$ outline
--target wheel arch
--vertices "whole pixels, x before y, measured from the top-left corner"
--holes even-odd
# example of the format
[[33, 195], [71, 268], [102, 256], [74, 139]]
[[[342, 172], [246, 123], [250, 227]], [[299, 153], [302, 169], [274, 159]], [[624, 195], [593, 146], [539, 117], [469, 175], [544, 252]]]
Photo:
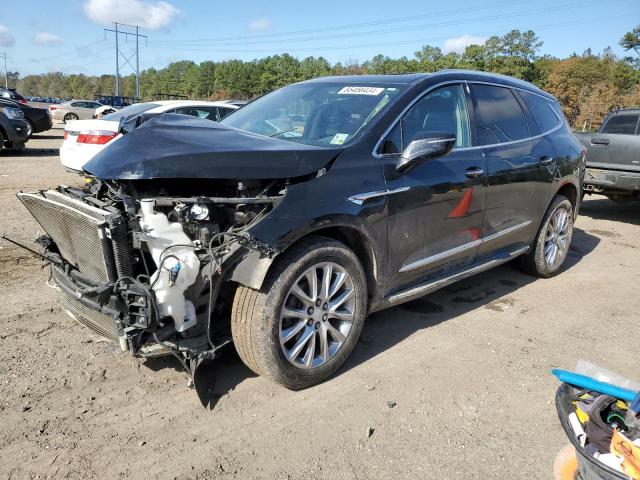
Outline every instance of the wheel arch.
[[571, 182], [567, 181], [559, 187], [554, 196], [561, 195], [565, 196], [569, 200], [572, 205], [574, 212], [574, 216], [577, 216], [578, 201], [579, 201], [578, 187]]
[[280, 251], [277, 256], [271, 258], [261, 257], [256, 254], [247, 255], [234, 269], [231, 280], [248, 287], [256, 289], [261, 289], [265, 279], [272, 270], [279, 257], [291, 248], [311, 237], [318, 236], [330, 238], [343, 243], [354, 252], [360, 261], [365, 272], [367, 284], [367, 290], [369, 301], [377, 298], [382, 289], [382, 259], [374, 247], [374, 243], [367, 233], [352, 225], [346, 224], [333, 224], [329, 226], [318, 226], [307, 231], [288, 244], [286, 248]]

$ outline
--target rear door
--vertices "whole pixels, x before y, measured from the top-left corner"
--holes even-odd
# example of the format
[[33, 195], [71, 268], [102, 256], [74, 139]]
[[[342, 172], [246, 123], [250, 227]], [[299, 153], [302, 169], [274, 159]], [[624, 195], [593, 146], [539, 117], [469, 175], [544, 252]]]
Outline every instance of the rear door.
[[640, 171], [640, 136], [638, 131], [640, 119], [640, 112], [620, 112], [609, 117], [598, 132], [591, 137], [587, 157], [587, 163], [589, 167], [598, 168]]
[[502, 86], [483, 84], [470, 84], [474, 105], [475, 123], [478, 133], [478, 145], [482, 147], [487, 163], [487, 199], [482, 234], [482, 243], [478, 252], [478, 261], [527, 245], [535, 233], [550, 201], [555, 168], [555, 153], [551, 144], [541, 132], [522, 100], [513, 89]]

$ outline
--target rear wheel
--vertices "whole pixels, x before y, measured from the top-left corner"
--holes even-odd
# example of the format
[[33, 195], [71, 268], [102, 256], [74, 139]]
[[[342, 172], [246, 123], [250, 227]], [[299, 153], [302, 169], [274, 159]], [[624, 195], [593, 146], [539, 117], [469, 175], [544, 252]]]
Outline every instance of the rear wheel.
[[521, 268], [528, 273], [542, 277], [550, 277], [556, 274], [564, 263], [571, 244], [573, 229], [573, 207], [570, 201], [562, 195], [557, 195], [551, 204], [546, 213], [531, 249], [527, 254], [519, 257], [518, 261]]
[[232, 312], [232, 330], [235, 346], [244, 363], [255, 372], [271, 379], [290, 389], [301, 389], [322, 381], [335, 372], [351, 353], [361, 332], [367, 308], [365, 274], [355, 254], [341, 243], [333, 240], [317, 237], [303, 242], [282, 255], [260, 291], [240, 286], [236, 292]]
[[76, 114], [72, 113], [67, 113], [64, 117], [64, 123], [67, 123], [71, 121], [78, 120], [79, 117]]

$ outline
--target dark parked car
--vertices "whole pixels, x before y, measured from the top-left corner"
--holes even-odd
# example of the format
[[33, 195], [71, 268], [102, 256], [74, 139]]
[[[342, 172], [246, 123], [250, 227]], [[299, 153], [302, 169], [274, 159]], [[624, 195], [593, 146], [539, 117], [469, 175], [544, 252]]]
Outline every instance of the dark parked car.
[[570, 131], [554, 97], [528, 83], [501, 76], [454, 70], [430, 74], [320, 78], [284, 87], [248, 104], [217, 123], [170, 113], [150, 120], [97, 154], [84, 168], [92, 181], [84, 190], [66, 187], [18, 195], [49, 235], [39, 240], [52, 267], [53, 278], [64, 292], [66, 307], [80, 322], [138, 356], [174, 353], [191, 372], [202, 359], [211, 359], [232, 339], [241, 358], [254, 371], [295, 390], [314, 384], [331, 375], [352, 352], [369, 313], [410, 301], [452, 283], [517, 258], [524, 270], [545, 278], [559, 272], [570, 246], [584, 170], [584, 150]]
[[22, 110], [13, 102], [8, 102], [0, 100], [0, 152], [4, 149], [22, 149], [28, 138], [28, 125], [24, 118]]
[[625, 109], [612, 112], [605, 118], [597, 133], [576, 132], [576, 137], [587, 147], [587, 168], [585, 176], [584, 189], [586, 193], [596, 193], [605, 195], [614, 201], [621, 202], [640, 198], [640, 109]]
[[27, 104], [22, 104], [7, 100], [0, 99], [0, 105], [12, 106], [13, 107], [18, 108], [23, 112], [25, 120], [27, 124], [27, 138], [31, 137], [33, 133], [39, 133], [48, 130], [52, 127], [52, 120], [47, 109], [37, 108], [30, 106]]
[[5, 99], [11, 100], [17, 102], [21, 104], [26, 104], [28, 103], [26, 99], [18, 93], [17, 93], [15, 89], [8, 89], [0, 87], [0, 98]]

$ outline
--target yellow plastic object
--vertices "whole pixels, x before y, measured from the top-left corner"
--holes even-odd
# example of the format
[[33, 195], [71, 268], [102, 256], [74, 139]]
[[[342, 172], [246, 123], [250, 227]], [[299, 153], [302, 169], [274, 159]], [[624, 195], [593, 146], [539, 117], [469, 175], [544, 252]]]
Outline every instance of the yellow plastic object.
[[575, 412], [577, 417], [581, 424], [585, 425], [584, 424], [589, 421], [589, 415], [581, 409], [578, 407]]
[[624, 410], [626, 411], [629, 408], [627, 403], [621, 400], [617, 400], [616, 405], [619, 409]]

